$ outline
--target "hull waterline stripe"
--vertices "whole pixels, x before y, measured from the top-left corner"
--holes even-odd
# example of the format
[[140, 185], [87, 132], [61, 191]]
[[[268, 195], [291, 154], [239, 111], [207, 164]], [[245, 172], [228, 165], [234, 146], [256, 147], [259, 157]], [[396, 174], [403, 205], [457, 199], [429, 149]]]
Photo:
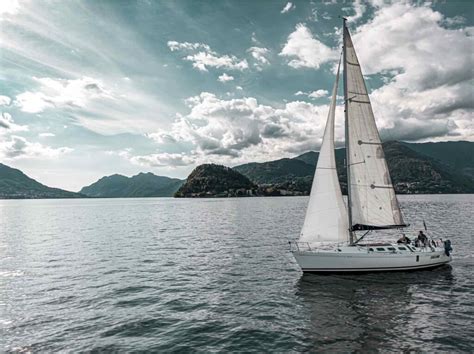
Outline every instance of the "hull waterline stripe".
[[422, 269], [440, 266], [448, 263], [451, 261], [443, 261], [445, 262], [440, 262], [427, 265], [415, 266], [393, 267], [389, 267], [367, 268], [302, 268], [302, 272], [347, 272], [370, 271], [376, 271], [399, 270], [409, 270]]

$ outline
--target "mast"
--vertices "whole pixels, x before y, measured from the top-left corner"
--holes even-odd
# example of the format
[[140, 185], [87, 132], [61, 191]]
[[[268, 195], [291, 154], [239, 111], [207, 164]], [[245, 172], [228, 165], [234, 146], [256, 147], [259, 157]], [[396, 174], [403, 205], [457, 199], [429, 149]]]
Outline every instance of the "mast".
[[348, 206], [348, 218], [349, 224], [350, 242], [351, 246], [354, 242], [354, 234], [352, 230], [352, 214], [351, 191], [350, 166], [350, 162], [349, 157], [350, 157], [349, 146], [349, 133], [348, 110], [348, 101], [347, 78], [347, 72], [346, 49], [346, 18], [343, 17], [343, 72], [344, 94], [344, 104], [345, 126], [345, 137], [346, 159], [347, 190]]

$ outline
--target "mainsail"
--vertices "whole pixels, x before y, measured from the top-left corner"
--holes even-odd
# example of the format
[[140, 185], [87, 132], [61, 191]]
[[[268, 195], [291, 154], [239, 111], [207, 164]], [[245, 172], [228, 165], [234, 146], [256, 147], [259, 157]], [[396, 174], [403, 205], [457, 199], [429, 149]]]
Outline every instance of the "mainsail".
[[339, 64], [336, 77], [336, 81], [333, 88], [331, 102], [323, 139], [312, 185], [309, 203], [300, 237], [301, 242], [317, 243], [320, 242], [347, 242], [349, 238], [349, 229], [347, 213], [340, 188], [336, 167], [334, 147], [334, 126], [337, 90], [338, 86], [340, 62]]
[[346, 142], [350, 199], [351, 230], [364, 230], [390, 228], [405, 226], [389, 173], [377, 127], [365, 83], [349, 32], [344, 21], [344, 71], [346, 123]]

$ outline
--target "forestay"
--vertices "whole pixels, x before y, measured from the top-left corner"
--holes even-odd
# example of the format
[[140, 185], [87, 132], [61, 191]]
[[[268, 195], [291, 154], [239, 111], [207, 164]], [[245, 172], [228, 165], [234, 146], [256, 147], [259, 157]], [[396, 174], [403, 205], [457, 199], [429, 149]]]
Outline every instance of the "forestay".
[[331, 103], [319, 156], [311, 190], [310, 198], [303, 227], [301, 232], [300, 239], [301, 242], [307, 242], [311, 244], [323, 242], [347, 242], [349, 237], [349, 231], [348, 218], [337, 175], [334, 148], [334, 127], [336, 100], [339, 76], [339, 65], [335, 83], [333, 89]]
[[346, 82], [346, 115], [348, 131], [346, 145], [348, 149], [348, 160], [350, 171], [350, 182], [352, 221], [352, 229], [357, 230], [395, 227], [404, 225], [398, 202], [392, 184], [368, 94], [362, 73], [348, 29], [344, 26], [345, 61], [344, 66]]

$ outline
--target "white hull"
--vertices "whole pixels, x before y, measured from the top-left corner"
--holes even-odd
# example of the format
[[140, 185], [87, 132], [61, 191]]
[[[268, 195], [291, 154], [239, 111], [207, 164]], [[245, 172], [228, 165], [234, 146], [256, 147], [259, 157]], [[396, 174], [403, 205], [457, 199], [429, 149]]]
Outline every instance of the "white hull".
[[406, 251], [399, 251], [397, 245], [386, 245], [385, 248], [390, 247], [395, 249], [395, 251], [376, 252], [376, 247], [371, 247], [374, 251], [369, 251], [369, 247], [346, 246], [331, 250], [292, 250], [293, 254], [296, 260], [303, 272], [333, 273], [338, 272], [367, 272], [406, 271], [428, 269], [443, 265], [451, 261], [451, 257], [446, 255], [444, 249], [440, 248], [433, 249], [427, 248], [422, 249], [413, 247]]

